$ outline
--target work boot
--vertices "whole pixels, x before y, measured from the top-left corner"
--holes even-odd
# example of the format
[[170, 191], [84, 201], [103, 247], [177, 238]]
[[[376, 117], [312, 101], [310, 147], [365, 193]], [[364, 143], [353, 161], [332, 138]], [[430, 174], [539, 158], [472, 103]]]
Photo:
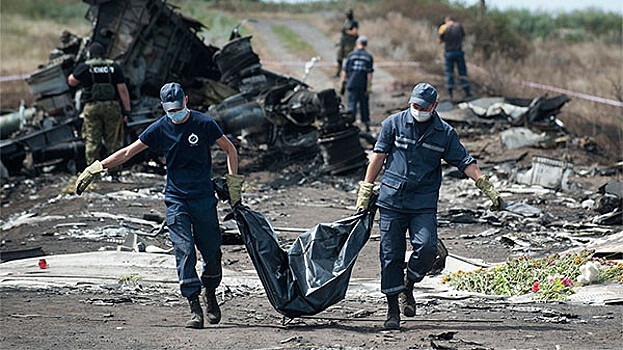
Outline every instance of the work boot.
[[448, 89], [448, 94], [450, 102], [451, 101], [453, 100], [453, 89]]
[[400, 316], [399, 299], [398, 301], [399, 295], [397, 294], [395, 295], [387, 296], [388, 308], [387, 319], [384, 323], [384, 328], [388, 330], [395, 330], [400, 329]]
[[204, 296], [204, 300], [206, 305], [207, 314], [207, 318], [210, 324], [218, 324], [221, 319], [221, 312], [216, 298], [214, 289], [207, 289]]
[[413, 296], [413, 291], [414, 281], [406, 278], [405, 282], [406, 286], [404, 291], [401, 293], [400, 297], [403, 310], [403, 314], [407, 317], [414, 317], [416, 313], [416, 304], [415, 300]]
[[203, 317], [203, 313], [198, 296], [194, 296], [187, 299], [189, 303], [191, 312], [191, 319], [186, 322], [186, 328], [192, 328], [199, 329], [203, 328], [204, 322]]
[[369, 122], [365, 122], [363, 123], [364, 125], [365, 132], [368, 132], [369, 134], [370, 130], [370, 124]]

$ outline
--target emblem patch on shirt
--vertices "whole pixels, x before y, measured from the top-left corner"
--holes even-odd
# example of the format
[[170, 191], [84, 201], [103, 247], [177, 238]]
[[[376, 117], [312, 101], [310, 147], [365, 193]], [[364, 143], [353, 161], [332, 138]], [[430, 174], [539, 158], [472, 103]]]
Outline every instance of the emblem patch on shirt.
[[199, 140], [199, 138], [196, 134], [192, 133], [191, 134], [188, 138], [188, 142], [189, 142], [191, 146], [196, 146]]

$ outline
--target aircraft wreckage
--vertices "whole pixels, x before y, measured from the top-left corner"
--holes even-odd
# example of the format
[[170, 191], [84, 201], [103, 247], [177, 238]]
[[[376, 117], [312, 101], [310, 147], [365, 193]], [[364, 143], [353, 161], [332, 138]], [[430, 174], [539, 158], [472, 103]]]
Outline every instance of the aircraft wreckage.
[[105, 48], [107, 58], [116, 60], [123, 68], [132, 101], [132, 114], [126, 128], [126, 142], [133, 142], [141, 131], [162, 115], [159, 99], [159, 89], [165, 82], [179, 81], [189, 96], [190, 107], [207, 113], [215, 119], [224, 132], [240, 139], [243, 146], [252, 148], [264, 145], [292, 158], [302, 154], [322, 154], [325, 172], [334, 174], [363, 166], [367, 159], [359, 141], [359, 131], [350, 112], [344, 110], [339, 98], [333, 88], [317, 92], [302, 81], [263, 68], [251, 45], [250, 37], [241, 37], [236, 26], [228, 43], [221, 48], [205, 44], [197, 35], [203, 28], [202, 24], [177, 12], [174, 6], [159, 0], [82, 0], [90, 5], [85, 18], [94, 25], [89, 37], [80, 37], [65, 31], [60, 35], [60, 44], [50, 54], [48, 63], [38, 68], [27, 80], [32, 94], [38, 96], [35, 105], [1, 117], [2, 135], [0, 150], [3, 172], [9, 174], [36, 173], [47, 166], [55, 165], [74, 173], [84, 167], [84, 142], [81, 138], [80, 90], [69, 87], [66, 80], [76, 63], [86, 60], [86, 49], [91, 42], [100, 42]]

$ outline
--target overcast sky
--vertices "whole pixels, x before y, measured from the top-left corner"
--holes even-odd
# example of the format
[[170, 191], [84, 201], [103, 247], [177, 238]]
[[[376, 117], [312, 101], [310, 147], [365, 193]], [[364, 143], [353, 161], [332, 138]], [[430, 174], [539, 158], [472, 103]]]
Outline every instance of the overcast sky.
[[[508, 8], [536, 10], [549, 13], [568, 12], [575, 10], [591, 8], [595, 8], [620, 14], [623, 14], [623, 0], [537, 0], [486, 0], [487, 7], [495, 7], [503, 10]], [[469, 5], [476, 4], [480, 0], [462, 0], [456, 2], [462, 2]]]

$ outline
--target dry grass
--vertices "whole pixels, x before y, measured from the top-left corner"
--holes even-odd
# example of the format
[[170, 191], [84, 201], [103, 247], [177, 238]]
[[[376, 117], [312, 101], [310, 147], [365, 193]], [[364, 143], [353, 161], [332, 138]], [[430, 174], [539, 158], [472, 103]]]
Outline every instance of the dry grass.
[[[468, 37], [464, 46], [468, 63], [476, 64], [488, 71], [488, 75], [481, 74], [474, 70], [468, 70], [471, 79], [478, 85], [487, 87], [482, 92], [505, 96], [531, 98], [547, 93], [545, 91], [514, 84], [512, 80], [523, 80], [537, 82], [591, 95], [617, 100], [623, 100], [623, 51], [620, 45], [611, 45], [596, 41], [579, 43], [534, 41], [531, 45], [530, 51], [523, 61], [514, 60], [494, 54], [488, 59], [473, 56], [474, 37]], [[398, 12], [390, 12], [381, 17], [374, 17], [368, 14], [360, 23], [360, 33], [369, 37], [369, 48], [377, 62], [383, 60], [412, 60], [422, 62], [420, 69], [395, 68], [390, 70], [401, 81], [407, 80], [406, 85], [425, 79], [430, 79], [443, 84], [443, 47], [437, 43], [437, 27], [430, 24], [435, 22], [411, 19]], [[575, 135], [592, 137], [615, 159], [623, 159], [623, 109], [572, 97], [572, 101], [564, 107], [559, 117]], [[319, 24], [323, 31], [337, 33], [341, 24], [341, 16], [336, 16], [330, 23]], [[549, 96], [558, 95], [550, 91]]]
[[[495, 93], [507, 96], [532, 97], [545, 93], [544, 91], [518, 85], [511, 83], [512, 79], [531, 81], [550, 85], [578, 92], [615, 100], [623, 101], [621, 94], [623, 82], [622, 72], [623, 64], [623, 53], [620, 46], [606, 44], [599, 42], [587, 42], [571, 44], [562, 42], [536, 42], [530, 55], [522, 62], [499, 58], [486, 61], [476, 58], [476, 62], [480, 61], [480, 65], [492, 74], [488, 76], [473, 75], [492, 88]], [[615, 158], [619, 159], [623, 158], [623, 109], [578, 98], [572, 97], [572, 101], [563, 108], [560, 118], [575, 135], [592, 137]], [[557, 95], [553, 91], [550, 96]]]
[[59, 43], [59, 37], [62, 31], [66, 29], [80, 35], [86, 35], [90, 30], [90, 24], [84, 20], [84, 25], [68, 24], [62, 24], [54, 22], [50, 20], [34, 20], [25, 18], [19, 15], [2, 15], [0, 27], [1, 31], [0, 60], [1, 64], [0, 73], [4, 75], [9, 74], [28, 73], [33, 71], [37, 66], [46, 62], [50, 51], [56, 47]]
[[[362, 20], [360, 26], [360, 34], [370, 37], [369, 45], [369, 49], [376, 54], [386, 59], [397, 60], [413, 60], [425, 62], [432, 61], [439, 57], [441, 50], [440, 46], [436, 43], [435, 28], [426, 21], [414, 21], [410, 20], [399, 13], [393, 12], [384, 17], [368, 20]], [[405, 26], [406, 22], [410, 25]]]
[[[84, 20], [84, 25], [72, 23], [68, 24], [62, 24], [49, 20], [42, 19], [36, 20], [26, 18], [22, 16], [3, 13], [0, 16], [0, 76], [17, 74], [30, 73], [36, 70], [38, 66], [47, 62], [50, 51], [58, 45], [61, 32], [66, 29], [80, 35], [84, 35], [90, 31], [90, 24]], [[30, 95], [30, 90], [25, 81], [0, 82], [0, 109], [15, 109], [23, 98], [28, 105], [34, 101], [34, 96]]]

